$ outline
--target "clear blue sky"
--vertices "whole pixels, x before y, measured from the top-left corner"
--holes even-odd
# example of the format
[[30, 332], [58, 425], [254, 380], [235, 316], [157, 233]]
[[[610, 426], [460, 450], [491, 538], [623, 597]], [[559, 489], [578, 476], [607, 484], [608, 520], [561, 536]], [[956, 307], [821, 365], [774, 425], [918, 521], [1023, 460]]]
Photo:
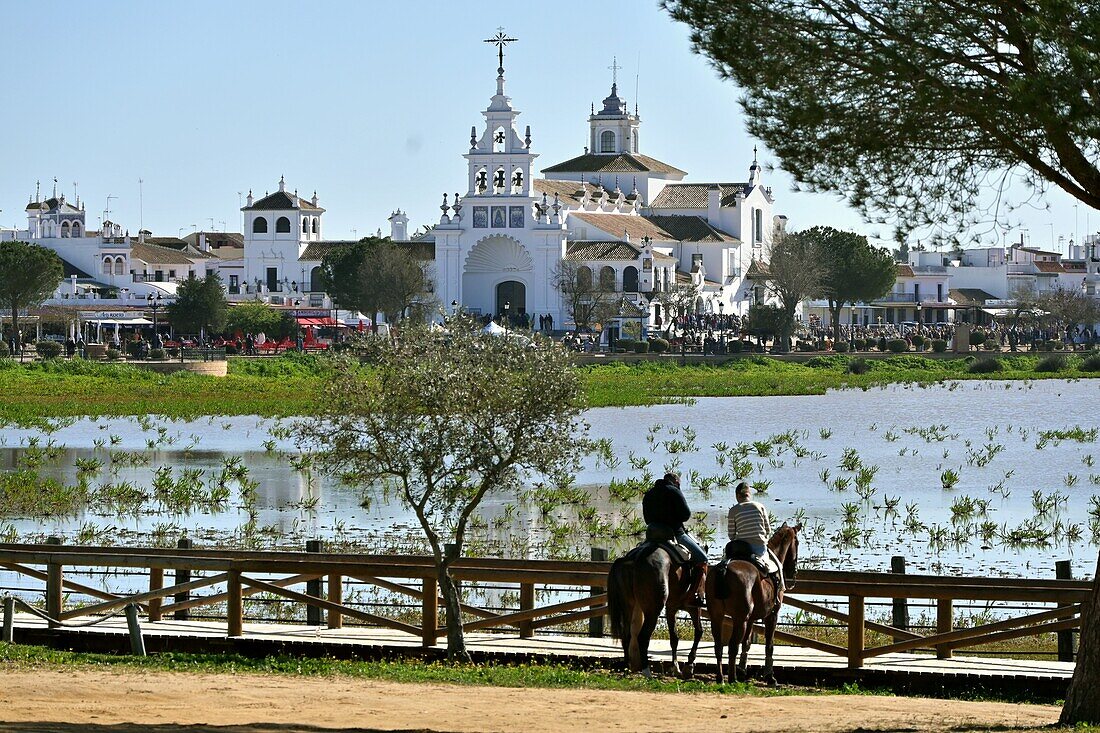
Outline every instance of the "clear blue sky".
[[[111, 194], [111, 219], [136, 233], [139, 222], [139, 179], [144, 179], [144, 225], [160, 235], [213, 227], [239, 231], [238, 192], [274, 190], [281, 175], [305, 197], [317, 190], [325, 214], [325, 237], [332, 239], [387, 229], [386, 217], [398, 206], [408, 212], [413, 227], [438, 220], [442, 192], [465, 191], [465, 161], [470, 125], [477, 125], [494, 89], [495, 49], [481, 41], [501, 26], [520, 40], [506, 54], [508, 91], [524, 125], [531, 126], [540, 169], [579, 154], [585, 144], [589, 106], [608, 94], [612, 56], [618, 57], [621, 94], [633, 108], [638, 75], [642, 151], [688, 171], [693, 181], [745, 179], [754, 143], [745, 133], [735, 87], [718, 79], [706, 60], [690, 52], [687, 29], [671, 21], [652, 0], [517, 2], [315, 2], [195, 0], [187, 3], [55, 1], [42, 6], [0, 0], [4, 63], [0, 75], [0, 226], [25, 225], [23, 210], [38, 178], [48, 196], [56, 175], [60, 191], [72, 197], [74, 180], [88, 208], [88, 225], [95, 228]], [[830, 196], [792, 193], [789, 177], [777, 171], [764, 175], [794, 229], [820, 224], [889, 236], [883, 228], [864, 224], [845, 204]], [[1050, 195], [1051, 209], [1021, 212], [1035, 245], [1050, 245], [1051, 233], [1073, 235], [1074, 202], [1062, 194]], [[1077, 232], [1086, 232], [1086, 206], [1079, 206]], [[1100, 215], [1091, 212], [1092, 231], [1100, 229]], [[771, 163], [770, 152], [761, 148], [761, 163]]]

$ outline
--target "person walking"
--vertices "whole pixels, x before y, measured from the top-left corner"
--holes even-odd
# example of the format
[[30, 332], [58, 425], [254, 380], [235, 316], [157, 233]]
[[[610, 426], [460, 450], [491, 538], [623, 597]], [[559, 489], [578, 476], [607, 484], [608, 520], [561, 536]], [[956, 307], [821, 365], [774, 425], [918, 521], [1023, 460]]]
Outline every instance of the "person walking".
[[670, 472], [656, 481], [643, 497], [643, 518], [647, 525], [647, 537], [674, 539], [690, 550], [692, 567], [690, 582], [694, 597], [688, 604], [700, 607], [704, 605], [704, 587], [707, 558], [706, 554], [687, 530], [684, 524], [691, 516], [691, 511], [680, 488], [680, 477], [675, 473]]
[[777, 568], [773, 574], [777, 576], [777, 587], [785, 588], [781, 563], [767, 545], [772, 532], [767, 510], [761, 503], [752, 500], [752, 488], [743, 480], [737, 486], [735, 491], [737, 503], [729, 509], [727, 526], [729, 539], [733, 541], [741, 541], [747, 544], [758, 564]]

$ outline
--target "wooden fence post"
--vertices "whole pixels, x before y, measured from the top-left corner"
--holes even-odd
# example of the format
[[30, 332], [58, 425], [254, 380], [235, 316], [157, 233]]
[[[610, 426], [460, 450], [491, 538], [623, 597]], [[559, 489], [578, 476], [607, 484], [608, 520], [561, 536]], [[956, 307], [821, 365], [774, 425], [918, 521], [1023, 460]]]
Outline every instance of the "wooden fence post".
[[[598, 638], [604, 636], [605, 622], [605, 615], [599, 615], [589, 619], [589, 629], [588, 636]], [[601, 548], [591, 548], [591, 560], [597, 562], [606, 562], [608, 559], [608, 550]], [[590, 595], [594, 596], [602, 594], [606, 589], [600, 586], [590, 586]]]
[[[48, 624], [48, 628], [57, 628], [61, 625], [53, 620], [59, 621], [63, 610], [63, 574], [62, 565], [58, 562], [47, 563], [46, 598], [46, 613], [51, 619]], [[46, 544], [53, 545], [62, 545], [61, 537], [51, 536], [46, 539]]]
[[865, 644], [865, 600], [863, 596], [850, 595], [848, 606], [848, 667], [854, 669], [862, 667], [863, 655]]
[[[953, 599], [949, 598], [942, 598], [937, 600], [937, 634], [947, 633], [953, 630]], [[936, 646], [937, 659], [949, 659], [953, 658], [953, 652], [951, 648], [946, 646]]]
[[[892, 625], [896, 628], [908, 630], [909, 626], [908, 607], [906, 598], [894, 598], [892, 610]], [[891, 574], [906, 574], [906, 560], [904, 556], [893, 556], [891, 559]], [[901, 637], [894, 636], [895, 641], [901, 641]]]
[[[149, 575], [149, 591], [156, 591], [163, 588], [163, 568], [155, 568], [150, 568]], [[162, 598], [150, 599], [148, 606], [148, 618], [150, 622], [157, 622], [161, 620], [161, 616]]]
[[[535, 596], [534, 583], [520, 583], [520, 611], [526, 611], [534, 609]], [[531, 619], [519, 622], [520, 638], [533, 638], [534, 632]]]
[[227, 592], [227, 637], [238, 637], [243, 635], [243, 599], [242, 594], [241, 571], [232, 569], [228, 571]]
[[[306, 621], [307, 625], [317, 626], [321, 625], [321, 610], [318, 606], [307, 605], [306, 610]], [[313, 597], [318, 598], [322, 598], [322, 584], [320, 578], [307, 581], [307, 585], [306, 594]], [[306, 553], [320, 553], [322, 550], [321, 540], [316, 539], [306, 541]]]
[[3, 598], [3, 617], [2, 634], [0, 634], [0, 641], [11, 644], [14, 640], [14, 625], [15, 599], [9, 595]]
[[[343, 604], [343, 585], [342, 576], [338, 574], [330, 574], [327, 580], [328, 588], [327, 586], [328, 600], [332, 603]], [[327, 615], [328, 629], [338, 629], [342, 628], [342, 615], [338, 610], [330, 609]]]
[[438, 623], [438, 582], [436, 578], [425, 576], [422, 585], [422, 602], [423, 606], [422, 617], [422, 646], [427, 647], [434, 646], [436, 639], [436, 631]]
[[[1075, 654], [1074, 634], [1074, 630], [1066, 630], [1057, 632], [1057, 640], [1058, 660], [1065, 662], [1073, 662]], [[1073, 580], [1071, 561], [1067, 560], [1055, 562], [1056, 578], [1060, 580]]]
[[[178, 569], [174, 571], [174, 584], [177, 585], [191, 582], [191, 573], [189, 569]], [[189, 538], [180, 538], [177, 543], [177, 549], [184, 550], [188, 550], [192, 549], [193, 543]], [[174, 594], [174, 602], [178, 603], [182, 603], [190, 600], [190, 591], [184, 591]], [[190, 609], [184, 609], [173, 612], [174, 619], [179, 620], [188, 620], [190, 615]]]

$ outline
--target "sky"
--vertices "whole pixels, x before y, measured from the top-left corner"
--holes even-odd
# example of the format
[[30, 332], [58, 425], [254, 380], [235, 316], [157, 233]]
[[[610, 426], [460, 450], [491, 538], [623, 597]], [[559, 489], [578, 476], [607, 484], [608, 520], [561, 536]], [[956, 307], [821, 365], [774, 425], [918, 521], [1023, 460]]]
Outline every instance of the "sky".
[[[192, 0], [188, 3], [56, 0], [41, 13], [16, 0], [0, 0], [0, 60], [0, 227], [25, 226], [24, 209], [40, 180], [44, 197], [57, 190], [86, 202], [88, 226], [98, 229], [103, 213], [135, 234], [142, 225], [161, 237], [211, 229], [239, 231], [242, 196], [276, 191], [280, 175], [306, 199], [316, 190], [323, 208], [325, 239], [362, 237], [380, 228], [388, 234], [388, 216], [398, 207], [409, 213], [411, 229], [438, 221], [442, 193], [465, 192], [469, 132], [495, 90], [496, 48], [484, 42], [501, 26], [519, 41], [507, 47], [506, 84], [522, 130], [530, 124], [538, 170], [583, 153], [590, 105], [608, 95], [615, 58], [622, 98], [641, 112], [640, 151], [689, 172], [686, 181], [745, 181], [756, 141], [747, 136], [735, 86], [719, 79], [706, 59], [691, 52], [687, 27], [672, 21], [653, 0], [559, 0], [552, 4], [427, 0], [318, 2]], [[794, 230], [824, 224], [888, 240], [890, 231], [867, 223], [836, 196], [793, 192], [791, 179], [761, 144], [764, 178]], [[1044, 246], [1100, 229], [1100, 215], [1057, 191], [1018, 214], [1031, 244]], [[1013, 242], [1021, 236], [1018, 230], [999, 235]]]

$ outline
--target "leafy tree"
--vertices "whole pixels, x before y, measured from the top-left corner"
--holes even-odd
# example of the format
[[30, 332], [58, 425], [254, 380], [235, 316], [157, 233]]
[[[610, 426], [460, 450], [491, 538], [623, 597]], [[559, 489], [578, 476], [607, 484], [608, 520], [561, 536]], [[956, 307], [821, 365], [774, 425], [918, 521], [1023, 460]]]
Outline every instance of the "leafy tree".
[[472, 319], [450, 318], [446, 336], [421, 325], [409, 326], [398, 341], [368, 339], [370, 369], [362, 369], [357, 360], [340, 363], [319, 396], [319, 414], [294, 425], [302, 448], [317, 451], [318, 464], [362, 488], [369, 496], [395, 496], [416, 515], [433, 557], [446, 610], [449, 658], [467, 661], [459, 593], [450, 570], [462, 553], [470, 520], [485, 498], [517, 492], [530, 478], [562, 484], [571, 480], [579, 466], [577, 445], [587, 443], [581, 420], [584, 391], [567, 352], [561, 348], [527, 349], [521, 341], [482, 334]]
[[690, 314], [696, 310], [699, 293], [699, 288], [693, 283], [684, 283], [676, 282], [668, 290], [656, 293], [656, 300], [664, 307], [667, 324], [665, 332], [670, 332], [673, 324], [672, 318]]
[[221, 332], [226, 326], [228, 305], [220, 276], [215, 272], [210, 272], [203, 278], [187, 278], [178, 287], [175, 301], [166, 307], [167, 316], [176, 331], [189, 334], [207, 334]]
[[1021, 318], [1037, 315], [1038, 309], [1038, 298], [1034, 289], [1030, 284], [1019, 283], [1008, 294], [1010, 299], [1014, 300], [1012, 329], [1018, 334], [1011, 339], [1011, 350], [1016, 351], [1018, 347], [1018, 335]]
[[597, 276], [590, 267], [567, 259], [561, 259], [552, 273], [552, 282], [562, 298], [566, 311], [572, 319], [578, 332], [592, 331], [596, 324], [602, 324], [615, 312], [619, 295], [615, 290]]
[[1053, 185], [1093, 208], [1100, 208], [1100, 123], [1096, 63], [1100, 48], [1100, 5], [1090, 0], [906, 0], [661, 0], [672, 17], [689, 25], [694, 49], [712, 60], [721, 75], [740, 86], [749, 132], [775, 152], [783, 169], [813, 190], [840, 192], [868, 218], [873, 211], [890, 212], [903, 230], [950, 220], [966, 225], [983, 190], [1007, 188], [1014, 170], [1034, 192]]
[[751, 334], [757, 336], [761, 345], [765, 344], [768, 337], [773, 337], [782, 334], [785, 326], [787, 316], [784, 310], [780, 306], [772, 304], [757, 304], [751, 306], [746, 316], [745, 329]]
[[249, 301], [237, 304], [229, 308], [226, 323], [226, 330], [230, 333], [254, 334], [261, 333], [278, 338], [289, 336], [297, 331], [297, 325], [291, 313], [273, 308], [267, 304], [259, 301]]
[[329, 295], [342, 306], [355, 309], [370, 316], [373, 330], [377, 330], [377, 314], [384, 313], [389, 321], [395, 321], [409, 308], [426, 296], [432, 287], [426, 264], [415, 256], [409, 247], [396, 244], [388, 239], [367, 236], [358, 242], [334, 249], [322, 259], [321, 270]]
[[810, 236], [803, 237], [799, 234], [776, 231], [768, 248], [766, 271], [766, 289], [778, 299], [783, 313], [778, 334], [781, 340], [780, 351], [789, 351], [797, 306], [804, 300], [819, 293], [826, 273], [818, 239]]
[[1090, 328], [1100, 320], [1100, 306], [1095, 299], [1078, 289], [1057, 288], [1040, 294], [1035, 302], [1038, 308], [1049, 313], [1050, 317], [1067, 329], [1071, 330], [1080, 325], [1086, 325]]
[[811, 241], [821, 255], [824, 272], [821, 282], [821, 296], [827, 299], [834, 332], [839, 339], [840, 331], [840, 313], [844, 305], [859, 302], [867, 302], [883, 296], [892, 288], [896, 280], [896, 263], [888, 251], [872, 246], [864, 236], [821, 226], [801, 231], [800, 236]]
[[54, 251], [41, 246], [20, 241], [0, 242], [0, 303], [11, 311], [13, 335], [20, 342], [18, 317], [20, 309], [36, 306], [54, 293], [63, 276], [63, 262]]

